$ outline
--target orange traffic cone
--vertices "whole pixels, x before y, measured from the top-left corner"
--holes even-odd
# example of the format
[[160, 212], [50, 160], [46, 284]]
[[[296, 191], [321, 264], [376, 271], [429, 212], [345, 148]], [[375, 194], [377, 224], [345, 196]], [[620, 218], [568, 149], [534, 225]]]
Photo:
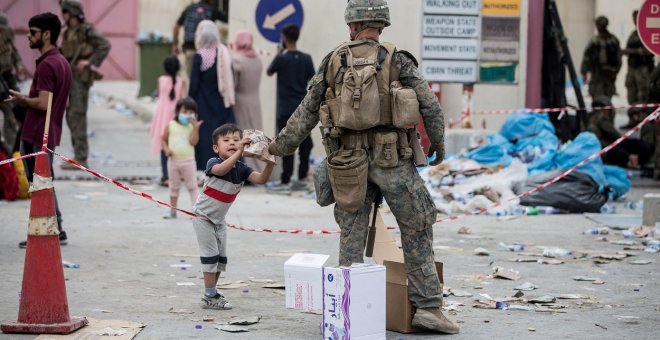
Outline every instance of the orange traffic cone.
[[30, 220], [28, 230], [27, 247], [26, 251], [18, 321], [14, 322], [3, 323], [0, 328], [4, 333], [31, 333], [68, 334], [88, 324], [87, 318], [70, 318], [69, 314], [60, 248], [52, 182], [49, 159], [47, 154], [41, 154], [36, 157], [30, 212]]

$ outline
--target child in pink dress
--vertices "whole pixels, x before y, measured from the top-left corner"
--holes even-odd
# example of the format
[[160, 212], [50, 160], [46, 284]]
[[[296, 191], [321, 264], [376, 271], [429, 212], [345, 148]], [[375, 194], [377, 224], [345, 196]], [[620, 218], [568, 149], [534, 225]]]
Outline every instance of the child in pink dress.
[[163, 63], [165, 74], [158, 78], [157, 96], [158, 98], [156, 109], [153, 116], [150, 131], [150, 135], [152, 139], [152, 152], [154, 155], [160, 153], [162, 175], [160, 184], [164, 187], [168, 185], [167, 157], [162, 150], [162, 134], [166, 127], [173, 118], [175, 113], [175, 106], [177, 101], [181, 98], [185, 88], [185, 83], [177, 74], [180, 69], [180, 64], [176, 56], [169, 56], [165, 58]]

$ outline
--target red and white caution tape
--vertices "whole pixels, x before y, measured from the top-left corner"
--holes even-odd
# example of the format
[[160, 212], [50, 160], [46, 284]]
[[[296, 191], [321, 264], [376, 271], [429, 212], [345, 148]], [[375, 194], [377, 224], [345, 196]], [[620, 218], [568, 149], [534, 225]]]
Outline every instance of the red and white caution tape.
[[20, 156], [15, 158], [9, 159], [2, 161], [0, 161], [0, 166], [20, 160], [28, 158], [34, 157], [41, 154], [45, 154], [45, 152], [44, 151], [40, 151], [38, 152], [37, 152]]
[[[461, 116], [476, 115], [492, 115], [505, 114], [528, 113], [532, 113], [561, 112], [565, 111], [572, 112], [576, 112], [579, 110], [574, 107], [563, 107], [559, 108], [527, 108], [503, 110], [492, 110], [469, 112], [463, 112]], [[586, 112], [591, 112], [597, 110], [619, 109], [636, 108], [655, 108], [660, 107], [660, 103], [651, 103], [647, 104], [640, 104], [626, 105], [614, 106], [616, 105], [594, 107], [589, 109], [585, 108]]]
[[[339, 230], [331, 230], [323, 229], [319, 230], [303, 229], [280, 229], [258, 228], [252, 228], [238, 227], [232, 224], [228, 224], [229, 227], [235, 229], [245, 231], [255, 232], [274, 233], [304, 234], [308, 235], [321, 234], [339, 234], [342, 232]], [[389, 226], [386, 228], [389, 230], [397, 229], [395, 227]]]
[[[538, 191], [542, 190], [564, 178], [577, 169], [587, 163], [601, 156], [617, 146], [623, 141], [629, 138], [633, 134], [641, 129], [643, 125], [649, 122], [660, 118], [660, 109], [656, 109], [653, 113], [648, 116], [636, 126], [627, 132], [614, 142], [583, 160], [571, 168], [568, 169], [556, 177], [542, 184], [531, 190], [522, 193], [504, 202], [510, 202], [532, 194]], [[453, 215], [436, 221], [438, 223], [449, 221], [453, 221], [466, 216], [482, 214], [490, 210], [501, 206], [503, 202], [499, 202], [478, 210], [457, 215]]]

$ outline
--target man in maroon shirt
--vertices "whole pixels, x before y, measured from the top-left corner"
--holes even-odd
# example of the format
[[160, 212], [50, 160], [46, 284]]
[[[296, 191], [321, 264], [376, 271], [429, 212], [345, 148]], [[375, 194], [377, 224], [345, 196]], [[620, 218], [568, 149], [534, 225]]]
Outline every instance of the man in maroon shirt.
[[[58, 17], [52, 13], [43, 13], [33, 17], [28, 21], [29, 33], [28, 38], [30, 48], [39, 50], [41, 55], [36, 61], [36, 69], [28, 96], [15, 91], [10, 91], [11, 95], [8, 100], [26, 107], [26, 116], [23, 124], [21, 136], [21, 149], [24, 155], [40, 150], [42, 146], [49, 92], [53, 92], [53, 97], [48, 138], [48, 147], [53, 150], [60, 144], [63, 118], [70, 90], [72, 75], [69, 63], [58, 50], [56, 44], [61, 28], [61, 23]], [[55, 194], [55, 203], [59, 233], [60, 244], [64, 246], [67, 242], [66, 232], [62, 230], [62, 219], [57, 200]], [[34, 158], [27, 158], [25, 162], [28, 180], [32, 181], [34, 170]], [[49, 152], [52, 176], [54, 177], [52, 164], [54, 156]], [[26, 241], [18, 243], [20, 248], [26, 248]]]

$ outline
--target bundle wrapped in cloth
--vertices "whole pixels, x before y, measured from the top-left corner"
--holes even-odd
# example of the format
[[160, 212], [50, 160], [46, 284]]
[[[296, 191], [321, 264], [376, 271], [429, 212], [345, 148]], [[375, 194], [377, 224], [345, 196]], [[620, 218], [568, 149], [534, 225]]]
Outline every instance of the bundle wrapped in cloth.
[[244, 147], [243, 156], [248, 157], [255, 158], [269, 163], [276, 164], [275, 157], [268, 152], [268, 147], [272, 139], [266, 136], [263, 131], [252, 129], [248, 129], [243, 131], [243, 138], [249, 138], [251, 142]]

